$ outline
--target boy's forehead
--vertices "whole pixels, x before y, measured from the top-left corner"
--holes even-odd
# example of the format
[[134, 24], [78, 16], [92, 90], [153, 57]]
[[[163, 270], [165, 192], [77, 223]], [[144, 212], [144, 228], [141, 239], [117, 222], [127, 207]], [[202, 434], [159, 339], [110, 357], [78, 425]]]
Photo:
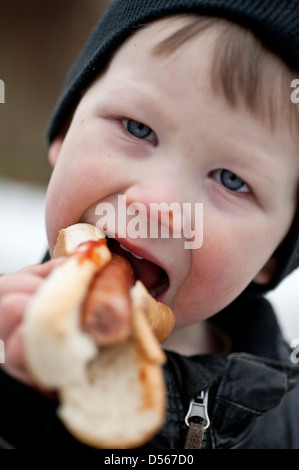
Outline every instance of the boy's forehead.
[[[208, 46], [213, 43], [210, 39], [214, 32], [210, 31], [208, 36], [200, 35], [187, 42], [168, 57], [164, 57], [156, 53], [157, 48], [163, 41], [186, 25], [189, 15], [176, 15], [178, 16], [161, 19], [147, 25], [139, 30], [125, 41], [114, 54], [107, 70], [99, 76], [97, 82], [103, 82], [111, 94], [111, 100], [116, 92], [122, 93], [126, 91], [127, 98], [132, 95], [141, 96], [154, 104], [158, 100], [158, 96], [167, 102], [167, 97], [176, 89], [176, 97], [179, 102], [184, 96], [184, 101], [188, 101], [188, 93], [195, 95], [202, 90], [212, 94], [211, 82], [209, 72], [211, 65], [212, 55]], [[164, 86], [167, 81], [167, 87]]]
[[[174, 59], [184, 53], [185, 67], [188, 56], [190, 65], [198, 74], [199, 79], [202, 71], [210, 73], [205, 78], [205, 83], [200, 84], [205, 88], [213, 88], [214, 93], [226, 98], [227, 102], [234, 107], [245, 107], [259, 119], [274, 129], [285, 127], [293, 133], [298, 136], [299, 124], [299, 111], [290, 101], [290, 86], [292, 73], [280, 59], [268, 50], [250, 33], [241, 27], [224, 19], [203, 17], [191, 13], [175, 15], [156, 20], [140, 28], [121, 45], [112, 58], [112, 64], [116, 60], [121, 60], [124, 67], [122, 73], [126, 71], [126, 65], [131, 65], [143, 67], [146, 62], [154, 66], [165, 67], [172, 63], [175, 73], [179, 73], [179, 69], [184, 65]], [[170, 38], [177, 36], [185, 28], [185, 40], [169, 41], [170, 45], [164, 46]], [[192, 21], [203, 21], [203, 25], [198, 27], [195, 34], [190, 33], [192, 26]]]
[[[191, 67], [199, 78], [202, 73], [206, 74], [211, 67], [212, 57], [211, 47], [217, 35], [215, 30], [211, 30], [207, 32], [208, 34], [199, 35], [179, 47], [171, 54], [166, 57], [158, 53], [159, 47], [168, 38], [183, 28], [188, 22], [190, 15], [177, 15], [156, 20], [136, 31], [132, 36], [129, 36], [113, 55], [108, 70], [118, 64], [120, 75], [119, 79], [130, 78], [130, 74], [138, 71], [143, 72], [147, 68], [151, 73], [147, 76], [149, 84], [151, 76], [164, 76], [166, 71], [172, 69], [173, 73], [177, 74], [186, 69], [186, 65]], [[203, 83], [196, 79], [197, 86], [207, 87], [210, 83], [206, 76]], [[180, 55], [183, 59], [181, 62]]]
[[168, 16], [157, 19], [149, 23], [137, 30], [133, 36], [128, 38], [128, 40], [137, 36], [142, 36], [145, 38], [151, 38], [157, 43], [162, 40], [165, 39], [185, 26], [188, 25], [191, 17], [197, 17], [197, 15], [187, 14], [175, 14], [177, 15]]
[[[179, 14], [159, 19], [147, 24], [136, 31], [133, 35], [128, 37], [120, 47], [118, 50], [126, 49], [126, 47], [134, 48], [141, 46], [151, 55], [155, 55], [155, 51], [160, 44], [169, 37], [188, 25], [188, 23], [193, 15], [187, 14]], [[213, 31], [209, 32], [213, 34]], [[196, 39], [200, 40], [200, 37]], [[118, 52], [117, 50], [115, 56]]]

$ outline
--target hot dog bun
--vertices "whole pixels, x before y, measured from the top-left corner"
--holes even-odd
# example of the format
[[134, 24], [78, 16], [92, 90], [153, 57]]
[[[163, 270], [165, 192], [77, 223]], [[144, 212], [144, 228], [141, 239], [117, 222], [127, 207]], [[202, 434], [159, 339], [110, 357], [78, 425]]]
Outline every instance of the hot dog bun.
[[[139, 287], [143, 291], [138, 294], [143, 296], [144, 310], [153, 331], [157, 337], [159, 343], [163, 343], [167, 339], [174, 327], [175, 322], [175, 318], [171, 308], [164, 304], [155, 300], [149, 293], [143, 284]], [[56, 244], [54, 248], [53, 257], [67, 256], [73, 253], [81, 243], [91, 240], [95, 241], [105, 237], [104, 233], [94, 225], [83, 223], [79, 223], [61, 230], [59, 233]]]
[[[148, 320], [149, 300], [147, 290], [138, 280], [130, 291], [132, 306], [132, 330], [127, 339], [116, 344], [105, 346], [98, 345], [91, 336], [83, 331], [81, 323], [81, 309], [91, 282], [95, 275], [111, 262], [111, 254], [102, 238], [103, 234], [94, 227], [87, 224], [78, 224], [61, 232], [54, 252], [55, 256], [68, 256], [65, 262], [54, 269], [33, 298], [27, 309], [24, 322], [24, 340], [26, 360], [30, 371], [39, 385], [49, 390], [56, 390], [60, 402], [58, 414], [67, 429], [78, 439], [88, 445], [99, 448], [130, 448], [139, 447], [152, 438], [163, 424], [165, 416], [165, 388], [162, 367], [166, 358]], [[169, 316], [173, 327], [173, 315]]]

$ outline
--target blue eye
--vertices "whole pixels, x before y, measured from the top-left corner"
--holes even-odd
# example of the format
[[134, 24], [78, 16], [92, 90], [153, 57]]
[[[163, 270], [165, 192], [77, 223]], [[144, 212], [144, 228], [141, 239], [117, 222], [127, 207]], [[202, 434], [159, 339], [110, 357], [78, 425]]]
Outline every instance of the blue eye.
[[223, 169], [221, 170], [217, 170], [213, 172], [213, 175], [217, 181], [221, 183], [225, 188], [231, 191], [243, 193], [248, 193], [251, 191], [250, 190], [245, 182], [235, 174], [232, 172], [228, 170]]
[[156, 139], [155, 135], [151, 128], [148, 126], [140, 122], [130, 119], [122, 119], [122, 122], [125, 128], [130, 134], [139, 139], [146, 140], [148, 140], [154, 143], [155, 143]]

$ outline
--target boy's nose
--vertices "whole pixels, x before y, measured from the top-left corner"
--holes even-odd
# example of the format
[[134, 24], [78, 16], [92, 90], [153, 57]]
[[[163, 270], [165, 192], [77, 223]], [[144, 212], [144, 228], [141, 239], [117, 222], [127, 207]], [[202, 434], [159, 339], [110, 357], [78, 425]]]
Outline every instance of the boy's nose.
[[158, 184], [140, 184], [129, 187], [125, 192], [126, 204], [132, 213], [136, 210], [145, 217], [153, 230], [158, 227], [162, 234], [170, 233], [175, 234], [181, 234], [183, 229], [183, 219], [182, 204], [178, 197], [178, 193], [171, 185], [161, 181]]

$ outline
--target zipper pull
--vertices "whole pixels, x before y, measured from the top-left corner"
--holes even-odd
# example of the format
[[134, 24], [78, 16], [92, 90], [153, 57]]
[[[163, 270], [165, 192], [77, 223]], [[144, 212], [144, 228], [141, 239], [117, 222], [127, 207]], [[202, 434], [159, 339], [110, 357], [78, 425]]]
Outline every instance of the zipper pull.
[[199, 417], [203, 419], [205, 424], [204, 425], [204, 430], [205, 430], [210, 426], [210, 422], [208, 414], [208, 397], [209, 393], [208, 390], [206, 391], [202, 391], [194, 398], [190, 400], [189, 410], [188, 411], [185, 417], [185, 422], [188, 427], [189, 427], [189, 422], [190, 418], [195, 417]]

